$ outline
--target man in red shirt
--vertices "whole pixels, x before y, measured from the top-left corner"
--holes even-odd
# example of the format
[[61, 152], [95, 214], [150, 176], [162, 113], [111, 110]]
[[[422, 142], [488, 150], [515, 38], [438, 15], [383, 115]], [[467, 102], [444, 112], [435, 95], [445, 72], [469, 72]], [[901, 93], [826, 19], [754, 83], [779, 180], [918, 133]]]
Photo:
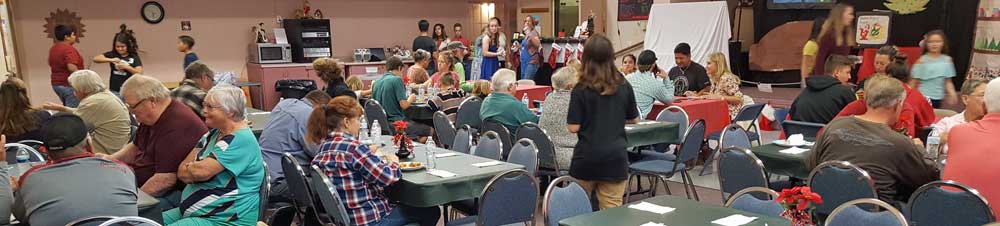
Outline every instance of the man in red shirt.
[[[457, 41], [461, 42], [465, 49], [469, 49], [470, 45], [470, 41], [462, 35], [463, 28], [461, 23], [455, 23], [453, 27], [453, 34], [455, 34], [451, 37], [451, 41]], [[466, 54], [468, 53], [467, 51]]]
[[[990, 203], [1000, 202], [1000, 182], [996, 181], [997, 173], [1000, 169], [1000, 164], [996, 164], [1000, 159], [997, 147], [1000, 143], [996, 138], [1000, 136], [1000, 79], [993, 79], [987, 86], [984, 96], [985, 104], [988, 112], [982, 119], [955, 126], [950, 131], [948, 135], [948, 153], [943, 172], [942, 179], [955, 181], [977, 189], [984, 198]], [[993, 205], [993, 214], [1000, 214], [1000, 207]]]
[[129, 110], [140, 124], [132, 142], [110, 156], [98, 155], [106, 158], [123, 162], [131, 167], [135, 173], [136, 183], [143, 192], [158, 198], [160, 202], [158, 206], [162, 209], [171, 209], [179, 205], [182, 190], [185, 186], [177, 177], [177, 171], [180, 164], [195, 147], [201, 138], [208, 130], [205, 124], [190, 108], [178, 101], [171, 99], [169, 92], [157, 79], [143, 75], [134, 75], [122, 84], [121, 93]]
[[59, 25], [55, 27], [53, 34], [57, 41], [50, 49], [48, 61], [51, 71], [51, 84], [54, 91], [60, 99], [63, 105], [69, 107], [74, 108], [79, 105], [79, 99], [74, 95], [74, 91], [67, 81], [70, 74], [84, 67], [82, 58], [78, 51], [72, 46], [78, 41], [76, 31], [72, 27], [64, 25]]

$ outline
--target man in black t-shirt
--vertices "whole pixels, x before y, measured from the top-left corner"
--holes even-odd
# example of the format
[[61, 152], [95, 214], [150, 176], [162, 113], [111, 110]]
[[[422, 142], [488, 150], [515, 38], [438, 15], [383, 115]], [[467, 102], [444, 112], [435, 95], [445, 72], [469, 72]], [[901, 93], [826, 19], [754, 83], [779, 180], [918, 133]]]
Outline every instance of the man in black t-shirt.
[[[676, 46], [674, 51], [675, 55], [676, 66], [669, 70], [668, 74], [672, 81], [681, 76], [685, 77], [688, 82], [688, 91], [695, 92], [707, 91], [707, 89], [711, 84], [705, 68], [701, 65], [691, 60], [691, 46], [686, 43], [681, 43]], [[671, 86], [673, 84], [666, 84]]]
[[436, 70], [434, 59], [437, 57], [433, 57], [436, 49], [437, 49], [437, 45], [435, 41], [429, 34], [429, 29], [430, 25], [427, 20], [421, 20], [418, 22], [418, 26], [420, 33], [414, 40], [412, 46], [412, 50], [415, 51], [421, 49], [431, 53], [431, 62], [428, 68], [426, 68], [429, 74], [433, 74]]

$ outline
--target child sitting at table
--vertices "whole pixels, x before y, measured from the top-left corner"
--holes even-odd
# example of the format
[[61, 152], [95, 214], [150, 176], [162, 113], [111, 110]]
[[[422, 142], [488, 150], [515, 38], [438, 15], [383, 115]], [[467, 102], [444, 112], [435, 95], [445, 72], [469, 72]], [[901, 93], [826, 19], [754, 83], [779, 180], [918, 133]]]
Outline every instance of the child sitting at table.
[[448, 117], [450, 121], [455, 121], [457, 111], [459, 106], [465, 98], [467, 94], [463, 91], [455, 87], [455, 81], [453, 77], [449, 76], [443, 76], [439, 78], [437, 86], [441, 91], [431, 98], [429, 102], [430, 107], [435, 111], [443, 111]]

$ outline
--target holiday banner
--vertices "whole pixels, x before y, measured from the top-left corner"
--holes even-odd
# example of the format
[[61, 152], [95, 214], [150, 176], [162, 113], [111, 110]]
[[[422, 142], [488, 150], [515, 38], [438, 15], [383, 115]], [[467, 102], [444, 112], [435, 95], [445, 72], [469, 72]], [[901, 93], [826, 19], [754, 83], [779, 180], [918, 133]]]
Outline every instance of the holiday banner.
[[972, 78], [991, 79], [1000, 76], [1000, 1], [981, 1], [978, 11], [976, 28], [973, 48], [968, 77]]

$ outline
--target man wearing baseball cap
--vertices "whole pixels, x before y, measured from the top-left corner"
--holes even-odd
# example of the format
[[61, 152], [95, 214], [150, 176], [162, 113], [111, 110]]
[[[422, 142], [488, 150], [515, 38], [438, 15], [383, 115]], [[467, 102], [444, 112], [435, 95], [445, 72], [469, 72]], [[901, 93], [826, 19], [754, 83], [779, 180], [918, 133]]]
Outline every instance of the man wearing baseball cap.
[[657, 74], [662, 74], [656, 66], [656, 53], [651, 50], [644, 50], [639, 55], [637, 61], [637, 71], [631, 74], [626, 76], [626, 79], [633, 88], [635, 92], [636, 105], [639, 109], [640, 115], [644, 117], [650, 113], [652, 107], [657, 100], [665, 104], [669, 104], [673, 101], [674, 87], [665, 85], [671, 83], [667, 77], [663, 76], [664, 81], [657, 80]]
[[[128, 166], [94, 156], [89, 135], [89, 128], [79, 116], [69, 113], [58, 113], [43, 123], [40, 131], [43, 136], [44, 146], [50, 159], [44, 164], [35, 166], [20, 176], [14, 197], [12, 211], [16, 218], [31, 225], [63, 225], [84, 218], [94, 216], [136, 216], [138, 195], [133, 172]], [[6, 156], [0, 154], [0, 168], [6, 169]], [[11, 206], [11, 200], [0, 200], [2, 205]], [[0, 176], [7, 179], [6, 170], [0, 170]]]

